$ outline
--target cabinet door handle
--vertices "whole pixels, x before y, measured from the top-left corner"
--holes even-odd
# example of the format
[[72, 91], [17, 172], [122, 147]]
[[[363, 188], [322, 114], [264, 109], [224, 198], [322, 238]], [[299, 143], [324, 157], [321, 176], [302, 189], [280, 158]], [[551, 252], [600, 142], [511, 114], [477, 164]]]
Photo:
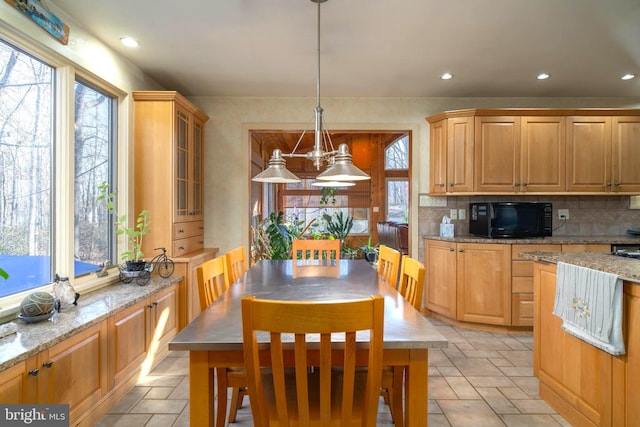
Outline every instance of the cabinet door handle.
[[181, 246], [180, 245], [179, 250], [184, 250], [184, 248], [185, 247]]
[[50, 360], [45, 362], [42, 365], [42, 366], [47, 368], [51, 368], [53, 364], [53, 361]]
[[454, 248], [449, 248], [449, 251], [452, 252], [454, 251]]
[[28, 375], [33, 376], [37, 376], [39, 373], [39, 369], [35, 368], [37, 369], [33, 369], [29, 371], [28, 370]]
[[523, 183], [523, 186], [527, 187], [528, 185], [528, 183]]
[[611, 187], [612, 185], [609, 181], [606, 185], [607, 187]]
[[459, 249], [459, 251], [460, 253], [464, 252], [464, 249]]
[[521, 184], [519, 182], [515, 182], [514, 186], [515, 185], [517, 187], [519, 187]]
[[151, 303], [147, 305], [147, 308], [151, 308], [150, 309], [154, 307], [155, 306]]
[[156, 302], [155, 300], [152, 304], [153, 306], [157, 306], [158, 304], [157, 300]]
[[444, 187], [446, 185], [444, 183], [440, 183], [439, 185], [440, 187]]
[[183, 234], [184, 232], [183, 228], [182, 230], [181, 228], [178, 232], [178, 233]]
[[622, 185], [619, 183], [615, 183], [614, 186], [618, 187], [618, 186]]

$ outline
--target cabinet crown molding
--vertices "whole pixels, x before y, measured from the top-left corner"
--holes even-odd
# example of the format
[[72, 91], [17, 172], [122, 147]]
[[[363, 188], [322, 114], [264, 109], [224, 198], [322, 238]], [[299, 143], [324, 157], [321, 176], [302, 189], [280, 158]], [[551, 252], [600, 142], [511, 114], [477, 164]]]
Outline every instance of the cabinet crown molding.
[[430, 123], [434, 123], [441, 120], [449, 118], [475, 116], [599, 116], [603, 115], [614, 116], [640, 116], [640, 109], [608, 108], [588, 108], [566, 109], [544, 108], [506, 108], [502, 109], [465, 109], [445, 111], [425, 118]]

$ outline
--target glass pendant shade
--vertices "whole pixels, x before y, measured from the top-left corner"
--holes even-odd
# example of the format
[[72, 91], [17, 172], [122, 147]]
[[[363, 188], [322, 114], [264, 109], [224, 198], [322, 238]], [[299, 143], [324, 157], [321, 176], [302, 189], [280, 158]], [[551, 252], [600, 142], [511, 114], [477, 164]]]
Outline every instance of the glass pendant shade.
[[251, 179], [254, 181], [268, 183], [297, 183], [301, 181], [300, 179], [286, 168], [286, 164], [280, 149], [274, 149], [272, 156], [269, 162], [268, 168]]

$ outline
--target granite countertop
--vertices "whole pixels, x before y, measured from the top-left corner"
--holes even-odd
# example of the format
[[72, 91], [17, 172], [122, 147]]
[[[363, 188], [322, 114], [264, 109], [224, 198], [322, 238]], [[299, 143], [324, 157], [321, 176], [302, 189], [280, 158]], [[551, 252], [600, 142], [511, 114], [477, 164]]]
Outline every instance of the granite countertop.
[[523, 252], [520, 257], [540, 262], [556, 263], [561, 262], [581, 266], [618, 275], [624, 280], [640, 283], [640, 259], [626, 258], [605, 253], [585, 252], [579, 253], [541, 252]]
[[47, 320], [37, 323], [28, 324], [19, 319], [13, 320], [17, 327], [17, 333], [0, 338], [0, 372], [66, 339], [71, 336], [88, 328], [168, 287], [177, 283], [182, 280], [182, 276], [173, 276], [167, 279], [153, 277], [147, 285], [140, 286], [133, 282], [127, 284], [123, 283], [117, 283], [86, 294], [81, 294], [77, 306], [66, 307]]
[[446, 238], [438, 236], [424, 235], [423, 239], [446, 241], [457, 243], [516, 244], [636, 244], [640, 245], [640, 237], [628, 235], [602, 236], [555, 236], [540, 238], [493, 238], [481, 237], [470, 235], [461, 235], [450, 238]]

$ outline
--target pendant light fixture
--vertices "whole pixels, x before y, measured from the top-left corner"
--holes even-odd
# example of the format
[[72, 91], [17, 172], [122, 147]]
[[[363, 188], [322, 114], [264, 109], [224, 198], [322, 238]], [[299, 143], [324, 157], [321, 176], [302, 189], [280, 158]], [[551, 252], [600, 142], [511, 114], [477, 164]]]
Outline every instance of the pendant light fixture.
[[[295, 153], [307, 130], [302, 133], [292, 152], [287, 154], [278, 149], [274, 150], [267, 169], [255, 176], [252, 180], [257, 182], [272, 183], [293, 183], [302, 181], [286, 168], [285, 157], [301, 157], [312, 161], [318, 171], [324, 162], [328, 164], [327, 169], [316, 177], [316, 181], [312, 185], [321, 186], [330, 186], [334, 187], [355, 185], [352, 181], [371, 179], [368, 175], [353, 165], [352, 157], [346, 144], [340, 144], [337, 150], [334, 149], [329, 133], [325, 128], [322, 114], [323, 110], [320, 104], [320, 5], [328, 0], [309, 0], [317, 4], [317, 81], [316, 88], [317, 102], [314, 112], [314, 145], [313, 150], [306, 153]], [[319, 182], [330, 182], [335, 185], [322, 184]]]

